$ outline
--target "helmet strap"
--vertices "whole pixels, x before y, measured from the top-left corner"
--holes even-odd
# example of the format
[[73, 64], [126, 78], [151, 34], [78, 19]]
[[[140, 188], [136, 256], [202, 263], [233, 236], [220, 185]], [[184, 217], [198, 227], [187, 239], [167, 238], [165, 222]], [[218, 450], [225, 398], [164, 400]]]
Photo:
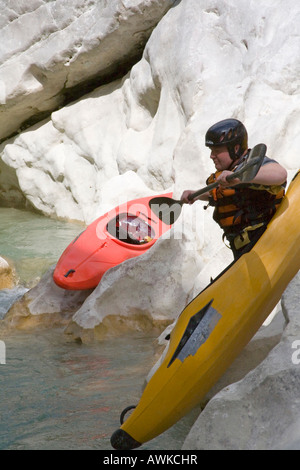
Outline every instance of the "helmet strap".
[[236, 160], [240, 157], [239, 152], [239, 151], [236, 153], [235, 154], [234, 145], [228, 145], [227, 147], [229, 155], [233, 162], [235, 162], [235, 160]]

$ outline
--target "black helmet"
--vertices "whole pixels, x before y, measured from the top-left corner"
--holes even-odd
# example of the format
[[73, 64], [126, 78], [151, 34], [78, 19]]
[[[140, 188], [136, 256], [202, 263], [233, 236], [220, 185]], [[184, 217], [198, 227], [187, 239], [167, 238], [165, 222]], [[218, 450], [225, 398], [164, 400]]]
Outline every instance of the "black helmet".
[[[215, 124], [209, 128], [206, 134], [205, 139], [205, 146], [211, 147], [223, 145], [227, 146], [229, 154], [232, 160], [238, 159], [248, 148], [248, 138], [247, 131], [245, 127], [239, 120], [235, 119], [225, 119]], [[241, 145], [237, 153], [235, 153], [234, 148], [237, 144]]]

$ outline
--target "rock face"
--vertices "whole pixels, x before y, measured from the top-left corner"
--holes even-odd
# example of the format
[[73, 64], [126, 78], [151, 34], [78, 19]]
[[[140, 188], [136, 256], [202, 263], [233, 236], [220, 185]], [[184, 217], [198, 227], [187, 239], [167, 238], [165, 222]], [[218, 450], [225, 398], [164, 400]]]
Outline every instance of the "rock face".
[[22, 295], [20, 299], [13, 304], [6, 314], [0, 325], [1, 331], [6, 332], [16, 329], [27, 329], [39, 327], [45, 327], [57, 325], [67, 325], [72, 316], [80, 307], [86, 298], [91, 294], [91, 290], [83, 291], [67, 291], [55, 285], [52, 277], [54, 268], [51, 268], [41, 279], [37, 285]]
[[205, 450], [216, 449], [255, 450], [300, 449], [300, 414], [299, 409], [300, 399], [299, 395], [300, 379], [300, 332], [299, 307], [300, 277], [299, 272], [286, 290], [282, 299], [282, 307], [289, 320], [284, 330], [280, 341], [271, 351], [261, 364], [239, 381], [225, 388], [211, 399], [192, 428], [184, 443], [183, 449], [196, 449]]
[[[248, 129], [250, 146], [262, 141], [268, 145], [268, 155], [278, 159], [293, 174], [297, 168], [295, 157], [299, 151], [299, 64], [295, 58], [299, 56], [299, 6], [297, 2], [280, 0], [275, 10], [268, 1], [258, 8], [256, 3], [243, 0], [237, 3], [232, 0], [219, 2], [191, 0], [135, 0], [103, 2], [85, 1], [67, 2], [34, 0], [28, 9], [21, 2], [10, 2], [11, 9], [3, 5], [4, 17], [0, 79], [2, 84], [1, 129], [3, 138], [18, 129], [23, 121], [33, 117], [38, 124], [8, 141], [4, 141], [0, 149], [0, 200], [7, 204], [29, 204], [48, 215], [77, 219], [89, 223], [111, 202], [107, 187], [127, 186], [122, 200], [132, 199], [132, 190], [127, 180], [127, 173], [132, 170], [147, 189], [147, 193], [174, 188], [176, 195], [188, 187], [202, 186], [213, 167], [204, 144], [204, 135], [207, 128], [217, 120], [232, 116], [243, 120]], [[90, 94], [53, 113], [42, 122], [43, 113], [62, 105], [62, 95], [82, 83], [81, 94], [88, 77], [99, 77], [99, 83], [103, 83], [103, 76], [109, 68], [123, 67], [125, 51], [128, 55], [140, 45], [140, 35], [145, 37], [152, 32], [141, 57], [125, 76], [109, 73], [110, 82], [92, 90]], [[283, 22], [281, 11], [285, 12]]]
[[32, 0], [28, 2], [13, 0], [9, 2], [1, 0], [0, 5], [1, 10], [0, 89], [1, 112], [0, 117], [0, 140], [18, 131], [19, 127], [29, 121], [39, 121], [47, 114], [68, 102], [71, 96], [77, 93], [83, 94], [83, 90], [94, 87], [104, 81], [111, 80], [111, 76], [124, 74], [140, 57], [144, 48], [146, 41], [157, 23], [174, 2], [170, 0], [112, 0], [108, 1], [82, 0]]

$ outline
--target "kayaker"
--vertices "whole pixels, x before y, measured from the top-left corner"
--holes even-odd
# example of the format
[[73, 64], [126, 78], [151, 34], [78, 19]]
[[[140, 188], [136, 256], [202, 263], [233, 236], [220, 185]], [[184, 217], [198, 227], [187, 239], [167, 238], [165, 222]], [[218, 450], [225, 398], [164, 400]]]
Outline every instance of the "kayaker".
[[213, 161], [217, 171], [207, 179], [207, 184], [217, 181], [220, 183], [218, 187], [206, 193], [191, 201], [187, 198], [194, 190], [185, 190], [180, 199], [186, 203], [192, 204], [198, 199], [209, 201], [209, 205], [214, 207], [213, 218], [221, 227], [233, 253], [235, 260], [252, 248], [266, 229], [268, 223], [275, 213], [285, 193], [285, 188], [287, 180], [287, 172], [279, 163], [272, 159], [265, 157], [262, 165], [254, 179], [246, 184], [241, 182], [238, 178], [227, 182], [226, 177], [236, 171], [246, 158], [249, 152], [247, 131], [243, 123], [236, 119], [225, 119], [211, 126], [206, 133], [205, 144], [211, 151], [210, 157]]

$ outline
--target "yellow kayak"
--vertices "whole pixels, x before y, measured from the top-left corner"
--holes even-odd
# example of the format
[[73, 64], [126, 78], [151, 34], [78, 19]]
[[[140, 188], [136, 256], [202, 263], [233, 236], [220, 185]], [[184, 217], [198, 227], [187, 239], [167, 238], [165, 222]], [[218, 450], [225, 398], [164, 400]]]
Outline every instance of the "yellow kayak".
[[167, 353], [162, 363], [150, 380], [145, 389], [136, 408], [111, 438], [111, 444], [116, 449], [133, 449], [161, 434], [185, 415], [200, 402], [222, 375], [257, 331], [279, 301], [285, 289], [300, 268], [300, 169], [290, 184], [285, 197], [267, 229], [251, 251], [243, 256], [187, 305], [180, 315], [171, 334]]

